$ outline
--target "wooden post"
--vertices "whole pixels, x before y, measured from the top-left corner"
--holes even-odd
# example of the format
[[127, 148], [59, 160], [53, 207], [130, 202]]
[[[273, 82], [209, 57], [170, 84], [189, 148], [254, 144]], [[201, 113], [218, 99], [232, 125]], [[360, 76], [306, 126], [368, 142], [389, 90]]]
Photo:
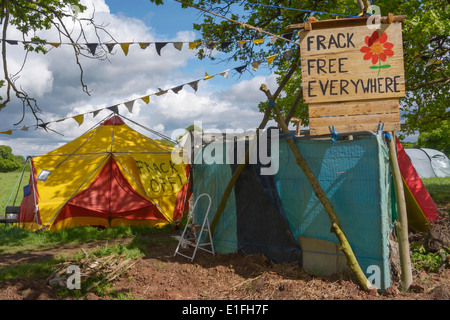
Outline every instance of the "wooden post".
[[392, 137], [389, 142], [389, 150], [390, 160], [394, 181], [395, 193], [397, 205], [398, 216], [399, 220], [395, 222], [397, 237], [399, 245], [399, 249], [401, 269], [401, 286], [404, 291], [408, 290], [412, 282], [412, 271], [410, 255], [410, 250], [408, 236], [408, 224], [405, 197], [402, 178], [398, 162], [395, 138], [395, 132], [392, 132]]

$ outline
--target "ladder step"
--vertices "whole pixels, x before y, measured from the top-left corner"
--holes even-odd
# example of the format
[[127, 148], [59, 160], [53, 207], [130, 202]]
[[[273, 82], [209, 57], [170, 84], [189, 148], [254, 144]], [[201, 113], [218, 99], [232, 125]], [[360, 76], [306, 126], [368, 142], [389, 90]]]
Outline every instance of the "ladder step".
[[[192, 211], [189, 215], [183, 232], [179, 240], [174, 256], [178, 254], [187, 258], [193, 260], [195, 257], [197, 250], [200, 249], [214, 255], [215, 253], [211, 235], [209, 222], [208, 217], [209, 210], [211, 205], [211, 197], [207, 194], [201, 194], [196, 200], [193, 207]], [[193, 213], [195, 209], [197, 202], [199, 198], [206, 195], [209, 199], [209, 205], [206, 213], [203, 220], [203, 224], [201, 225], [194, 223], [194, 217]], [[195, 248], [192, 256], [188, 256], [179, 252], [180, 247], [186, 247], [186, 245], [191, 246]], [[210, 240], [210, 242], [206, 243], [201, 241], [206, 241], [202, 235], [204, 232], [208, 232]], [[189, 228], [189, 234], [193, 233], [194, 238], [185, 238], [186, 232]], [[204, 246], [210, 246], [212, 250], [205, 249]]]

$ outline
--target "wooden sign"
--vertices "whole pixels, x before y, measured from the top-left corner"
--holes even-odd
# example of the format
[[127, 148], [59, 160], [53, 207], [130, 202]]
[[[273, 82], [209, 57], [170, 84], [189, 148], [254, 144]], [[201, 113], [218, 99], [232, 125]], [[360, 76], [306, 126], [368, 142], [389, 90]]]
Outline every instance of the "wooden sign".
[[401, 23], [383, 24], [379, 30], [371, 30], [366, 26], [361, 26], [320, 30], [314, 30], [300, 33], [300, 44], [304, 99], [304, 103], [311, 103], [391, 98], [404, 96], [405, 89], [403, 55]]
[[370, 29], [366, 25], [339, 27], [300, 32], [300, 43], [304, 102], [309, 104], [310, 131], [311, 135], [330, 134], [329, 126], [334, 126], [337, 132], [376, 131], [379, 123], [384, 123], [384, 130], [395, 131], [400, 129], [399, 98], [405, 96], [405, 86], [401, 23], [383, 24], [376, 30]]

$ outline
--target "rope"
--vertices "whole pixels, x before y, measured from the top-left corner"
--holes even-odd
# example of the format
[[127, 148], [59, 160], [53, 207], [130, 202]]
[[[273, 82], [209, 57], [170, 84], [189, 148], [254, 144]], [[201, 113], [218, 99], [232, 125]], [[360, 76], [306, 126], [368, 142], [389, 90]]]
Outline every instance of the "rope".
[[[314, 14], [312, 13], [323, 14], [332, 15], [336, 16], [347, 17], [352, 17], [352, 15], [339, 14], [335, 13], [323, 12], [322, 11], [310, 10], [294, 8], [285, 7], [281, 6], [270, 5], [266, 4], [262, 4], [246, 2], [239, 1], [242, 5], [243, 4], [251, 5], [256, 6], [267, 7], [271, 8], [288, 10], [304, 12]], [[228, 0], [223, 1], [228, 2], [237, 3], [238, 1]]]
[[287, 41], [295, 44], [298, 45], [298, 43], [289, 39], [287, 39], [283, 37], [266, 31], [261, 28], [255, 27], [251, 25], [231, 19], [226, 17], [198, 7], [194, 5], [186, 3], [182, 1], [178, 0], [173, 0], [187, 6], [191, 7], [209, 14], [214, 15], [223, 19], [225, 19], [234, 23], [238, 24], [242, 27], [245, 27], [254, 30], [258, 31], [258, 32], [267, 34], [273, 37], [275, 37], [281, 40]]
[[122, 115], [119, 115], [123, 118], [131, 122], [136, 125], [137, 125], [146, 130], [160, 137], [161, 138], [165, 139], [175, 144], [177, 144], [178, 143], [170, 138], [171, 137], [165, 136], [165, 135], [151, 129], [136, 122]]

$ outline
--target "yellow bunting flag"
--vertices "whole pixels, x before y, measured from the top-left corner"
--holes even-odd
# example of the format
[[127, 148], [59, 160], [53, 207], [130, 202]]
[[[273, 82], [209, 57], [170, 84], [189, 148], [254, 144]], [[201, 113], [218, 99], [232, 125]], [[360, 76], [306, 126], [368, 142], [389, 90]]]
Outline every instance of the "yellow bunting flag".
[[269, 67], [273, 61], [278, 54], [277, 54], [270, 56], [265, 59], [267, 60]]
[[57, 48], [62, 44], [60, 43], [53, 43], [47, 42], [47, 44], [51, 45], [56, 48]]
[[196, 48], [197, 46], [201, 44], [201, 42], [190, 42], [189, 45], [189, 49], [191, 49], [191, 50]]
[[6, 131], [0, 132], [0, 134], [2, 134], [12, 135], [12, 130], [11, 129]]
[[203, 80], [208, 80], [214, 78], [214, 74], [213, 76], [211, 76], [206, 72], [205, 71], [205, 76]]
[[79, 115], [72, 117], [72, 118], [77, 121], [80, 126], [83, 122], [84, 120], [84, 115], [82, 114], [83, 115]]
[[256, 44], [260, 44], [264, 43], [265, 39], [264, 38], [262, 39], [257, 39], [253, 40], [253, 43]]
[[148, 95], [149, 96], [141, 97], [141, 100], [145, 102], [147, 104], [149, 104], [150, 100], [150, 96]]
[[120, 45], [125, 55], [127, 55], [128, 54], [129, 46], [133, 43], [121, 43]]

